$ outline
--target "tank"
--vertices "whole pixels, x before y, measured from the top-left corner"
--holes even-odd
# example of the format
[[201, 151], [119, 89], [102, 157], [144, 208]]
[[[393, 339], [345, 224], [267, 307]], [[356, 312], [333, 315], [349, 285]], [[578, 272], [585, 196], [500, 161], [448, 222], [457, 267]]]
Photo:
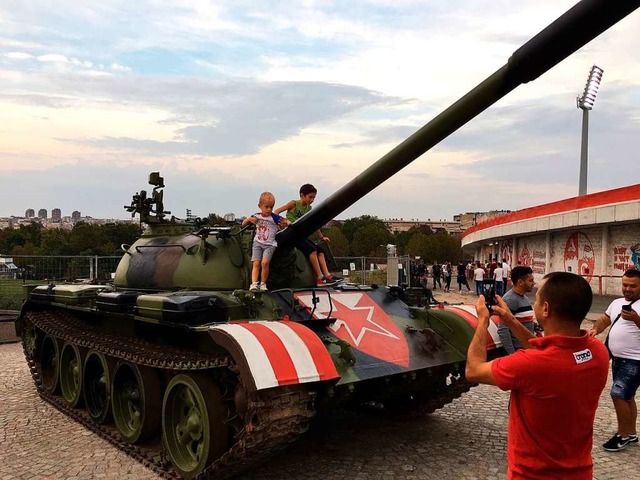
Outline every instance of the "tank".
[[[403, 414], [425, 414], [447, 404], [473, 386], [463, 378], [466, 353], [477, 320], [473, 307], [462, 305], [431, 308], [415, 304], [415, 294], [396, 286], [382, 287], [347, 284], [318, 288], [308, 260], [293, 247], [297, 239], [305, 238], [522, 83], [533, 80], [640, 6], [640, 0], [624, 2], [583, 0], [515, 52], [499, 70], [299, 220], [278, 234], [278, 245], [265, 292], [249, 292], [251, 230], [237, 226], [211, 226], [197, 220], [179, 220], [164, 209], [164, 180], [157, 171], [150, 175], [151, 195], [142, 189], [125, 208], [147, 226], [134, 245], [126, 245], [112, 285], [42, 285], [31, 290], [15, 324], [38, 393], [47, 402], [165, 477], [226, 478], [262, 461], [303, 434], [317, 411], [337, 407], [375, 406]], [[493, 323], [488, 346], [492, 355], [500, 355], [500, 346]]]

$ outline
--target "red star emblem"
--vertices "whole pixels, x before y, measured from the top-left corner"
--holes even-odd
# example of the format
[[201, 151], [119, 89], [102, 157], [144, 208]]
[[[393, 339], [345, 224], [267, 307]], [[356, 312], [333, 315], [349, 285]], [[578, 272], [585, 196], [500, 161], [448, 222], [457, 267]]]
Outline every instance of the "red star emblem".
[[[376, 302], [362, 292], [331, 293], [331, 305], [329, 301], [329, 296], [320, 295], [314, 314], [315, 318], [326, 318], [330, 316], [337, 319], [333, 324], [327, 327], [331, 331], [339, 338], [346, 341], [354, 347], [367, 354], [405, 367], [409, 367], [409, 350], [405, 337], [396, 324]], [[302, 304], [308, 308], [312, 306], [312, 295], [301, 295], [295, 295]]]

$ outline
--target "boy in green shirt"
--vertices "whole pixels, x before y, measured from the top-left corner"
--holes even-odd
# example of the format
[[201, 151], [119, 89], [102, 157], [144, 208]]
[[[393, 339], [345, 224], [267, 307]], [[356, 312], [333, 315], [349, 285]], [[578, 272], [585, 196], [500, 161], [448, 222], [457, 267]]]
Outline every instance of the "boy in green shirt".
[[[326, 263], [325, 254], [321, 247], [317, 245], [309, 239], [305, 238], [296, 243], [295, 247], [308, 257], [317, 278], [317, 286], [324, 286], [334, 284], [343, 278], [330, 274]], [[311, 206], [317, 194], [317, 190], [312, 184], [303, 184], [299, 190], [300, 200], [292, 200], [274, 211], [277, 215], [286, 210], [286, 218], [292, 223], [311, 210]], [[328, 242], [330, 239], [323, 234], [320, 229], [315, 233], [324, 241]]]

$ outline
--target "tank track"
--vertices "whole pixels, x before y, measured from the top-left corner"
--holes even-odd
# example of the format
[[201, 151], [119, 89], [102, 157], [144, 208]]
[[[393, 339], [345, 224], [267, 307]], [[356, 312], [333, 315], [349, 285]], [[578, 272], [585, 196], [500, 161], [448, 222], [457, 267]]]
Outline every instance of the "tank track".
[[[303, 386], [285, 388], [269, 393], [259, 392], [250, 396], [247, 411], [232, 446], [195, 478], [202, 479], [222, 479], [231, 477], [250, 467], [291, 442], [307, 430], [309, 419], [316, 414], [313, 406], [316, 395]], [[226, 369], [235, 375], [237, 370], [231, 356], [223, 354], [213, 356], [174, 347], [159, 346], [140, 339], [107, 334], [82, 321], [69, 312], [61, 311], [33, 311], [26, 313], [21, 321], [52, 336], [99, 352], [111, 357], [163, 370], [187, 372], [208, 369]], [[86, 410], [70, 408], [61, 397], [47, 394], [42, 383], [31, 347], [23, 340], [23, 349], [34, 383], [41, 398], [63, 413], [98, 435], [163, 478], [172, 479], [182, 478], [173, 469], [161, 442], [151, 445], [131, 445], [123, 442], [114, 426], [95, 423]]]
[[437, 394], [433, 396], [419, 406], [410, 413], [411, 416], [420, 416], [432, 413], [437, 410], [452, 402], [463, 394], [469, 391], [473, 387], [478, 384], [469, 382], [463, 377], [458, 378], [460, 379], [453, 378], [450, 385], [448, 385], [441, 391]]
[[[360, 406], [362, 410], [376, 414], [383, 413], [399, 418], [412, 417], [416, 418], [430, 414], [452, 402], [478, 384], [467, 381], [462, 375], [455, 375], [451, 374], [449, 385], [443, 378], [442, 385], [432, 390], [423, 390], [417, 391], [412, 394], [418, 396], [414, 401], [409, 401], [407, 397], [411, 394], [408, 394], [397, 403], [392, 401], [372, 402], [368, 402]], [[427, 392], [431, 393], [428, 395], [423, 395]]]

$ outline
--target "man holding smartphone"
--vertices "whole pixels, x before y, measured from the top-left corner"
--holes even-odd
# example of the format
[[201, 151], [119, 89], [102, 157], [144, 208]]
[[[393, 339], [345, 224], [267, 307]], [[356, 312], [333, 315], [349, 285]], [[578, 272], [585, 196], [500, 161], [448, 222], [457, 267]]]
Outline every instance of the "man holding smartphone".
[[511, 312], [508, 306], [500, 296], [496, 297], [497, 304], [491, 308], [517, 337], [524, 348], [514, 354], [488, 361], [486, 347], [490, 313], [485, 304], [485, 298], [481, 296], [476, 305], [478, 324], [468, 350], [465, 374], [467, 380], [497, 386], [503, 390], [511, 390], [507, 439], [508, 478], [586, 480], [593, 480], [592, 448], [594, 419], [601, 394], [606, 384], [608, 372], [608, 352], [599, 340], [592, 338], [580, 325], [592, 305], [592, 289], [584, 278], [568, 272], [552, 272], [543, 278], [536, 293], [534, 308], [536, 318], [544, 329], [545, 337], [535, 337]]
[[612, 359], [612, 370], [613, 384], [611, 390], [611, 395], [617, 418], [617, 433], [602, 445], [605, 450], [615, 452], [622, 450], [631, 444], [638, 444], [638, 439], [636, 427], [637, 417], [637, 406], [635, 400], [635, 396], [640, 384], [640, 300], [640, 271], [632, 269], [626, 271], [622, 278], [622, 291], [623, 297], [613, 301], [605, 312], [595, 323], [590, 332], [591, 336], [597, 335], [611, 325], [608, 337], [608, 346]]

